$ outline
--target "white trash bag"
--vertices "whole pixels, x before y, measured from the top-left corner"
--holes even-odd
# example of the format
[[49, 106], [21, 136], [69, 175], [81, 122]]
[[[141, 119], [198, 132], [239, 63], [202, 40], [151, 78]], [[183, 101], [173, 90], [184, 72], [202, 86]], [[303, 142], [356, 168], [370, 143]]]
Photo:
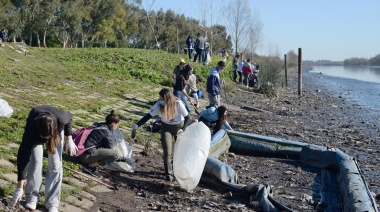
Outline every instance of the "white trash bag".
[[192, 190], [197, 186], [199, 182], [204, 169], [205, 164], [209, 153], [210, 146], [211, 134], [209, 128], [202, 122], [195, 122], [186, 128], [185, 132], [178, 138], [175, 144], [174, 150], [173, 163], [173, 168], [174, 174], [181, 187], [182, 188], [188, 191]]
[[13, 112], [13, 109], [9, 106], [8, 102], [2, 99], [0, 99], [0, 117], [5, 117], [10, 118]]
[[134, 172], [136, 168], [136, 165], [132, 150], [130, 146], [126, 142], [122, 133], [119, 129], [116, 129], [113, 134], [113, 138], [115, 143], [113, 148], [111, 149], [115, 149], [119, 151], [119, 156], [121, 156], [121, 161], [116, 161], [108, 164], [101, 167], [102, 169], [106, 169], [114, 171], [127, 172]]

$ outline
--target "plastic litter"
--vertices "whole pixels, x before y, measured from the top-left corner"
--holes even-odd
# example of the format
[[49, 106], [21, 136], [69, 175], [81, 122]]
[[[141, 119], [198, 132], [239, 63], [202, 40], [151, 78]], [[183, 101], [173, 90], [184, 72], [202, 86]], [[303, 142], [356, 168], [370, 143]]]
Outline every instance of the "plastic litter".
[[113, 137], [115, 144], [112, 149], [115, 149], [119, 151], [119, 156], [121, 156], [121, 160], [119, 161], [113, 162], [108, 164], [101, 167], [102, 169], [106, 169], [114, 171], [127, 172], [134, 172], [136, 168], [136, 165], [132, 150], [130, 146], [127, 143], [124, 137], [122, 132], [118, 129], [115, 129], [113, 133]]
[[188, 191], [190, 191], [195, 188], [198, 184], [202, 175], [209, 152], [211, 136], [211, 133], [209, 129], [203, 122], [197, 122], [190, 125], [177, 140], [175, 146], [174, 150], [173, 163], [173, 168], [174, 174], [181, 187], [182, 188]]
[[8, 102], [2, 99], [0, 99], [0, 117], [5, 117], [10, 118], [13, 113], [13, 109], [9, 106]]

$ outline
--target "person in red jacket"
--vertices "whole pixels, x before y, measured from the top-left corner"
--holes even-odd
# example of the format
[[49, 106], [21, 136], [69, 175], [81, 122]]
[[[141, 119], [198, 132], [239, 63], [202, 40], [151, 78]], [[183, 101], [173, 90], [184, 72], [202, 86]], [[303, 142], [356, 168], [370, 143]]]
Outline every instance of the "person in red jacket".
[[242, 72], [244, 77], [243, 82], [244, 85], [248, 87], [248, 81], [249, 81], [248, 77], [253, 73], [252, 70], [251, 60], [249, 59], [247, 59], [246, 63], [245, 61], [242, 67]]

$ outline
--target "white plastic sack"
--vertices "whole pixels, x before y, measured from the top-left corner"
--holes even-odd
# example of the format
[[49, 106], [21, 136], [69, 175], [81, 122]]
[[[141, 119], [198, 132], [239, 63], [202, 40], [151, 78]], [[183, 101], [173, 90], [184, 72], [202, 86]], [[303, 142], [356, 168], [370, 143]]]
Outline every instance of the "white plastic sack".
[[0, 117], [5, 117], [10, 118], [13, 112], [13, 109], [9, 106], [8, 102], [2, 99], [0, 99]]
[[191, 54], [191, 57], [194, 58], [196, 54], [196, 52], [194, 48]]
[[114, 162], [108, 164], [101, 167], [102, 169], [106, 169], [114, 171], [127, 172], [134, 172], [136, 168], [136, 164], [134, 159], [132, 150], [128, 144], [126, 142], [122, 133], [119, 129], [118, 129], [114, 131], [113, 135], [115, 144], [113, 148], [114, 149], [118, 150], [119, 157], [120, 155], [122, 159], [122, 161]]
[[178, 139], [175, 144], [174, 150], [173, 163], [173, 168], [174, 174], [181, 187], [189, 192], [193, 189], [198, 185], [209, 153], [210, 146], [211, 134], [209, 128], [202, 122], [196, 122], [187, 127], [185, 132]]
[[210, 63], [212, 58], [211, 59], [210, 53], [207, 53], [206, 64], [209, 64]]

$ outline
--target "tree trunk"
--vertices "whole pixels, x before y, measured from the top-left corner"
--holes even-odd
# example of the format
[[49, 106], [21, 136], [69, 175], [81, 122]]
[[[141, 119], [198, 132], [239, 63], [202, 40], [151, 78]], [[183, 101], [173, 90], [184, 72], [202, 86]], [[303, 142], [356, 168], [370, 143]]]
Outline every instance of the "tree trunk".
[[32, 46], [32, 32], [30, 32], [29, 46]]
[[40, 36], [39, 38], [39, 33], [38, 32], [36, 33], [37, 37], [37, 41], [38, 47], [41, 47]]
[[179, 55], [180, 51], [179, 39], [178, 30], [178, 25], [176, 25], [176, 30], [177, 44], [177, 52]]
[[43, 37], [43, 44], [45, 48], [47, 48], [46, 41], [47, 32], [45, 29]]

